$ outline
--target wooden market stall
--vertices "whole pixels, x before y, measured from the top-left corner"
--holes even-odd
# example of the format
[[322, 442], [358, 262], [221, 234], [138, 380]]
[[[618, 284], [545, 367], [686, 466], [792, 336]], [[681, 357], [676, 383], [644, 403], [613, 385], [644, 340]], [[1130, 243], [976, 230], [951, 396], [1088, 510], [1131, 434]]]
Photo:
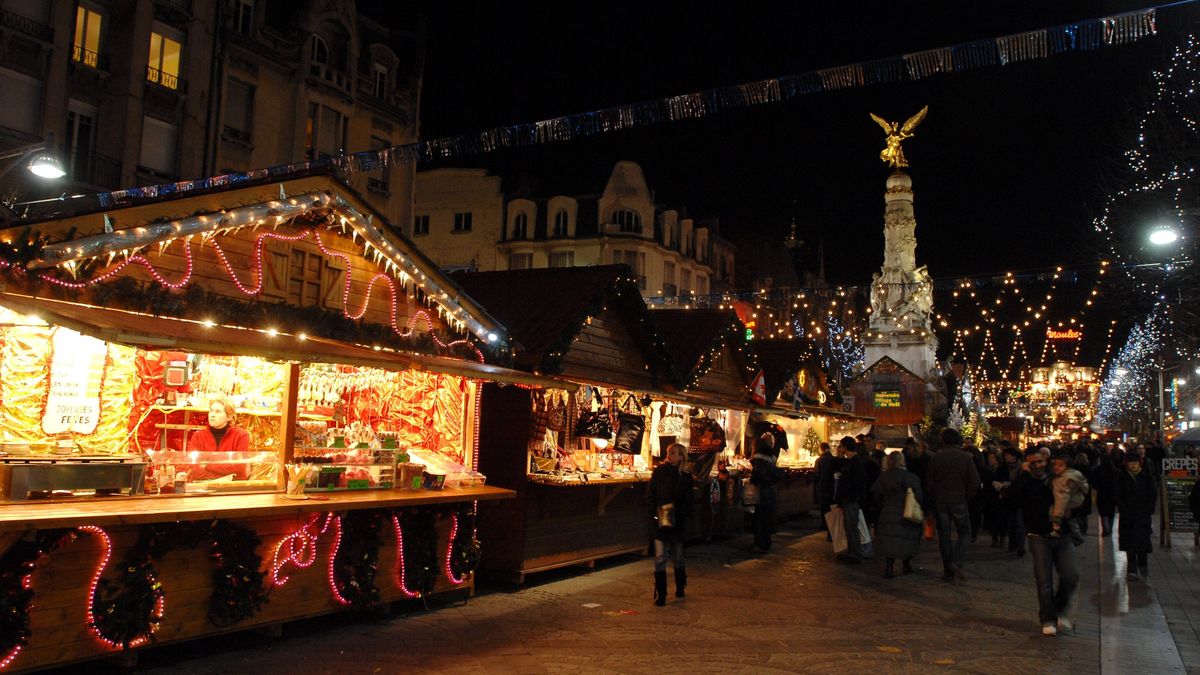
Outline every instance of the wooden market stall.
[[758, 407], [753, 411], [748, 429], [755, 436], [768, 431], [776, 435], [777, 445], [782, 446], [778, 465], [782, 473], [782, 479], [777, 487], [778, 499], [777, 513], [782, 520], [808, 513], [813, 508], [815, 473], [813, 468], [820, 453], [820, 443], [834, 442], [843, 436], [864, 433], [870, 429], [873, 419], [847, 411], [843, 398], [829, 382], [815, 355], [815, 351], [807, 340], [756, 340], [754, 346], [763, 368], [766, 392], [766, 405]]
[[476, 503], [511, 497], [478, 472], [482, 381], [542, 387], [556, 382], [482, 361], [503, 356], [512, 345], [505, 330], [335, 177], [313, 174], [250, 178], [223, 187], [184, 192], [9, 226], [0, 231], [0, 486], [0, 591], [9, 610], [0, 620], [0, 669], [27, 670], [118, 654], [142, 647], [471, 587], [480, 549], [474, 524]]

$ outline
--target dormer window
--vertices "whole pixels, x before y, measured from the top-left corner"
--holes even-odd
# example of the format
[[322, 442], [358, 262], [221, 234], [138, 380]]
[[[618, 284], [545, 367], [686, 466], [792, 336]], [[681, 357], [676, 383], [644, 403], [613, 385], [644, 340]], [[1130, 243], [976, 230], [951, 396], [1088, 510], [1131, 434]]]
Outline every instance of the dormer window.
[[528, 215], [522, 212], [517, 214], [514, 218], [512, 233], [513, 240], [526, 239], [528, 235]]
[[640, 215], [636, 212], [631, 210], [618, 210], [613, 213], [612, 222], [619, 226], [619, 232], [641, 234], [642, 228]]
[[314, 34], [312, 37], [311, 49], [313, 62], [324, 65], [330, 65], [330, 54], [328, 45], [321, 36]]
[[388, 96], [389, 71], [386, 65], [377, 62], [373, 64], [374, 88], [374, 94], [376, 98], [386, 100]]
[[555, 216], [553, 232], [553, 236], [557, 238], [568, 236], [568, 213], [564, 210], [559, 210]]

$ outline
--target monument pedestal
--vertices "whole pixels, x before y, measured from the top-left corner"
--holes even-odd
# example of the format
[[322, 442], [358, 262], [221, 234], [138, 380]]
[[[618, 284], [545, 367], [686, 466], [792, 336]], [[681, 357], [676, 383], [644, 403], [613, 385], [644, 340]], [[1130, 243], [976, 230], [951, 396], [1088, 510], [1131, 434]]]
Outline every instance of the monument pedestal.
[[864, 362], [868, 368], [885, 356], [889, 357], [900, 365], [925, 381], [933, 380], [936, 363], [937, 337], [931, 334], [886, 333], [882, 336], [864, 338], [865, 357]]

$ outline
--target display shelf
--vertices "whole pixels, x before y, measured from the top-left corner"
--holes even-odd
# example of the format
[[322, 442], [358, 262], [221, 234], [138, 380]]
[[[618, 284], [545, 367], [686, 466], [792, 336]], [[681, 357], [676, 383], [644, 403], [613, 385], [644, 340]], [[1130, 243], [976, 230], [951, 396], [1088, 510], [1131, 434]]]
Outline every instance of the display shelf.
[[546, 476], [535, 474], [529, 474], [527, 478], [529, 482], [542, 485], [572, 487], [581, 486], [604, 485], [638, 484], [648, 482], [651, 475], [649, 471], [643, 475], [618, 478], [601, 478], [586, 480], [563, 480], [556, 476]]
[[[208, 408], [200, 406], [172, 406], [156, 404], [149, 409], [166, 413], [179, 412], [208, 412]], [[273, 417], [281, 416], [282, 412], [277, 410], [261, 409], [239, 409], [236, 414], [260, 417]], [[297, 412], [297, 418], [302, 419], [326, 421], [333, 421], [332, 416], [301, 412]]]

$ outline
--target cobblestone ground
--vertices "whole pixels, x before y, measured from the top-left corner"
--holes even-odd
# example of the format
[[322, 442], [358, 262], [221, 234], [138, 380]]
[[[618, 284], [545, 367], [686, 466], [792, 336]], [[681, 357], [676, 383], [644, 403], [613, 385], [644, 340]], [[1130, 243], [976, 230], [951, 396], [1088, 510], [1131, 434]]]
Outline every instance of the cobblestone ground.
[[[416, 609], [378, 620], [330, 617], [287, 625], [280, 639], [250, 633], [152, 650], [142, 655], [140, 673], [527, 673], [642, 672], [867, 673], [919, 672], [1012, 673], [1183, 672], [1183, 667], [1152, 587], [1133, 581], [1127, 587], [1111, 543], [1092, 534], [1079, 554], [1082, 577], [1076, 633], [1049, 638], [1040, 635], [1029, 556], [1019, 560], [981, 540], [969, 550], [967, 582], [943, 582], [935, 542], [924, 542], [918, 574], [882, 580], [880, 562], [846, 567], [835, 562], [824, 534], [803, 528], [814, 520], [784, 526], [770, 555], [748, 553], [749, 536], [689, 547], [689, 597], [660, 609], [651, 605], [651, 563], [635, 555], [602, 564], [590, 573], [575, 569], [534, 577], [524, 589], [485, 588], [466, 604], [445, 603], [428, 611]], [[1186, 557], [1155, 553], [1155, 569], [1165, 576], [1171, 564], [1194, 576], [1196, 559], [1188, 535]], [[92, 663], [66, 672], [102, 673], [111, 667]], [[1176, 614], [1174, 623], [1190, 628], [1192, 615]], [[1157, 663], [1138, 656], [1151, 651], [1167, 655]], [[1195, 613], [1197, 605], [1191, 595], [1186, 607], [1171, 611]]]

